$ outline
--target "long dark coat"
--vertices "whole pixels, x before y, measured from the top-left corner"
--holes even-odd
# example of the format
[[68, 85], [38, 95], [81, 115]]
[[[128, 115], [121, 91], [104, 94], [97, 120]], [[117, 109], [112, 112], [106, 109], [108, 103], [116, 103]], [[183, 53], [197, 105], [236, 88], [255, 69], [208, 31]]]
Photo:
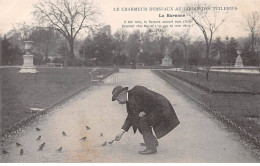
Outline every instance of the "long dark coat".
[[158, 139], [164, 136], [170, 132], [172, 130], [180, 123], [172, 106], [170, 102], [162, 95], [158, 93], [152, 91], [142, 86], [135, 86], [135, 87], [128, 91], [128, 102], [126, 103], [127, 111], [128, 115], [122, 127], [123, 130], [128, 131], [131, 126], [133, 127], [134, 133], [136, 133], [136, 131], [139, 126], [139, 122], [141, 118], [140, 119], [139, 114], [140, 112], [144, 112], [147, 114], [143, 117], [147, 117], [149, 120], [149, 122], [153, 128], [155, 134]]

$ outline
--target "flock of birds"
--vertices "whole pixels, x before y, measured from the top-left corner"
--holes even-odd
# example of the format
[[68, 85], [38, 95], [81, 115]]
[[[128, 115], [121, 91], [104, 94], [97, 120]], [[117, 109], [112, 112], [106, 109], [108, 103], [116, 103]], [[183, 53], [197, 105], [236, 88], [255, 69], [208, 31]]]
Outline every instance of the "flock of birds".
[[[113, 139], [112, 141], [108, 142], [106, 141], [102, 144], [99, 146], [106, 146], [108, 144], [112, 145], [114, 141]], [[44, 141], [39, 147], [38, 151], [42, 151], [46, 144]], [[16, 146], [19, 147], [24, 146], [20, 143], [16, 142]], [[9, 152], [4, 149], [3, 149], [2, 153], [5, 154], [9, 154]], [[24, 149], [20, 149], [20, 155], [23, 155], [24, 153]], [[88, 138], [87, 137], [83, 137], [79, 140], [84, 141]], [[65, 131], [62, 131], [62, 135], [64, 136], [68, 136], [67, 135]], [[61, 147], [56, 150], [56, 151], [61, 152], [62, 152], [62, 147]], [[36, 140], [36, 141], [40, 141], [41, 139], [41, 134]], [[36, 126], [36, 131], [41, 131], [41, 129], [37, 127]], [[90, 127], [86, 126], [86, 129], [88, 130], [92, 129]], [[102, 134], [101, 132], [100, 137], [103, 137], [103, 133]]]

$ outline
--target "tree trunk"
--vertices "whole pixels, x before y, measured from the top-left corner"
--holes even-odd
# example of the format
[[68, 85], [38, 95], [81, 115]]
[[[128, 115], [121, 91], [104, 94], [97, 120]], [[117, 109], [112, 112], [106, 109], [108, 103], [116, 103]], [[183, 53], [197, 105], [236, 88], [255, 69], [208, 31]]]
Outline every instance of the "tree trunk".
[[206, 43], [206, 79], [208, 80], [209, 71], [210, 67], [209, 60], [210, 46], [209, 43]]
[[69, 53], [70, 54], [66, 55], [65, 59], [64, 66], [71, 66], [73, 62], [74, 56], [74, 39], [67, 39], [68, 41], [69, 49]]

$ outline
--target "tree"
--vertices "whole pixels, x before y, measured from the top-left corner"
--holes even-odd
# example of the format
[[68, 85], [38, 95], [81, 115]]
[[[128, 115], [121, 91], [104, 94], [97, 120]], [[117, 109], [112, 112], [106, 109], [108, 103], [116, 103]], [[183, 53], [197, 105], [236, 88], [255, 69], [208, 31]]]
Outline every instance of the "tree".
[[20, 64], [20, 63], [22, 52], [18, 46], [17, 45], [13, 45], [9, 40], [9, 39], [5, 38], [7, 37], [5, 36], [1, 43], [1, 47], [2, 47], [1, 51], [2, 59], [1, 65], [15, 65]]
[[128, 40], [126, 44], [126, 49], [130, 58], [131, 61], [136, 61], [138, 57], [136, 56], [139, 55], [140, 51], [140, 47], [141, 35], [139, 30], [135, 30], [131, 35], [130, 33]]
[[112, 64], [113, 54], [114, 45], [112, 41], [111, 29], [112, 28], [108, 25], [101, 27], [100, 30], [98, 32], [91, 37], [92, 36], [87, 37], [84, 41], [80, 49], [80, 54], [84, 56], [85, 60], [85, 65], [86, 63], [87, 58], [93, 61], [94, 61], [95, 65], [110, 65]]
[[251, 48], [250, 48], [253, 53], [255, 51], [255, 47], [257, 43], [257, 36], [260, 29], [260, 12], [254, 11], [251, 13], [246, 16], [245, 15], [245, 19], [244, 23], [243, 23], [247, 31], [248, 30], [250, 32], [251, 40]]
[[218, 64], [222, 64], [223, 60], [223, 53], [225, 50], [225, 44], [222, 42], [220, 37], [215, 38], [217, 39], [212, 43], [211, 59], [212, 62], [212, 58], [213, 60], [215, 56], [216, 57], [219, 59]]
[[231, 38], [228, 43], [226, 47], [227, 60], [227, 64], [228, 62], [229, 64], [234, 65], [236, 60], [237, 55], [237, 51], [236, 51], [238, 44], [236, 40], [232, 37]]
[[228, 16], [226, 12], [226, 14], [221, 10], [215, 10], [211, 9], [211, 5], [210, 4], [197, 2], [198, 3], [195, 3], [187, 4], [187, 7], [191, 7], [190, 6], [196, 7], [196, 10], [187, 10], [183, 12], [188, 15], [202, 32], [206, 43], [206, 55], [207, 75], [207, 79], [208, 77], [208, 72], [210, 68], [210, 51], [213, 37], [215, 33], [219, 28], [226, 20]]
[[163, 54], [164, 51], [167, 47], [170, 41], [171, 37], [168, 33], [167, 35], [167, 29], [163, 28], [165, 29], [154, 30], [151, 34], [156, 41], [157, 41], [159, 48], [159, 52], [161, 56], [160, 60], [161, 59], [164, 57]]
[[178, 42], [183, 46], [184, 54], [183, 53], [184, 57], [184, 67], [186, 71], [186, 67], [188, 62], [187, 63], [188, 59], [187, 48], [190, 43], [191, 37], [189, 35], [189, 30], [191, 29], [187, 29], [182, 32], [176, 35], [179, 36]]
[[92, 0], [41, 0], [34, 4], [34, 14], [39, 21], [48, 27], [52, 27], [63, 35], [66, 39], [68, 43], [69, 47], [69, 55], [65, 59], [65, 66], [70, 65], [69, 63], [73, 60], [74, 56], [74, 43], [77, 36], [81, 30], [85, 28], [91, 30], [96, 28], [99, 26], [95, 22], [97, 17], [100, 13], [96, 6], [94, 4]]
[[53, 55], [54, 56], [56, 55], [56, 51], [58, 48], [59, 43], [62, 38], [61, 39], [61, 35], [60, 35], [52, 29], [50, 28], [37, 28], [31, 33], [30, 40], [34, 41], [34, 48], [38, 49], [37, 50], [37, 53], [40, 54], [41, 58], [44, 59], [45, 62], [48, 62], [49, 56]]
[[173, 62], [176, 67], [180, 67], [181, 66], [179, 65], [184, 63], [183, 51], [181, 51], [179, 47], [177, 47], [172, 51], [171, 56], [172, 60], [173, 58]]
[[121, 55], [122, 51], [125, 47], [128, 37], [128, 33], [127, 31], [123, 29], [120, 29], [116, 31], [114, 35], [114, 38], [115, 48], [119, 56]]

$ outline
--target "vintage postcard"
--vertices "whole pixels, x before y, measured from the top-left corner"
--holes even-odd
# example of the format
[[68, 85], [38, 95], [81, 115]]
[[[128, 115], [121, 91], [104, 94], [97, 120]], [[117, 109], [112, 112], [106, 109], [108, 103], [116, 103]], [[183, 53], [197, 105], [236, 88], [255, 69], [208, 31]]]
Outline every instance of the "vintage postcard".
[[0, 163], [259, 163], [260, 159], [260, 18], [260, 0], [98, 0], [0, 0], [0, 155]]

